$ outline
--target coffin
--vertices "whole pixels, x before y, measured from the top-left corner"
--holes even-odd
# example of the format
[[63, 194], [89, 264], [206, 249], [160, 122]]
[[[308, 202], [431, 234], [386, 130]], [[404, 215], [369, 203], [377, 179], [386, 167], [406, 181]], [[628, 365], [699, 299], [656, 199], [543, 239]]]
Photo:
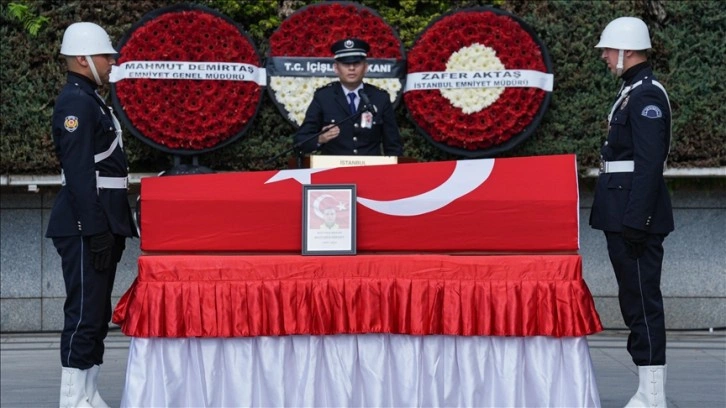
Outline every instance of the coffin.
[[302, 184], [355, 184], [357, 188], [357, 252], [520, 253], [574, 252], [578, 250], [578, 196], [576, 159], [574, 154], [515, 158], [467, 160], [326, 169], [302, 169], [254, 172], [240, 172], [143, 178], [141, 182], [141, 249], [146, 252], [221, 252], [300, 253], [302, 242]]

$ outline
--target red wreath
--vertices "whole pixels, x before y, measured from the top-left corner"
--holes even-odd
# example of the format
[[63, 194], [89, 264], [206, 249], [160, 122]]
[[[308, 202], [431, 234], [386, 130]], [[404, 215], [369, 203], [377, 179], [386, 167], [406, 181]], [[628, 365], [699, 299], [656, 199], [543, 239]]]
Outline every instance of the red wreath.
[[[262, 91], [257, 83], [250, 81], [151, 79], [126, 79], [113, 84], [114, 102], [118, 103], [127, 126], [136, 136], [158, 148], [176, 153], [197, 153], [219, 147], [241, 136], [255, 115], [261, 101]], [[251, 40], [230, 20], [211, 10], [198, 6], [176, 6], [158, 10], [147, 15], [126, 36], [119, 47], [120, 57], [116, 63], [120, 64], [130, 61], [175, 61], [244, 63], [260, 67], [260, 58]]]
[[[454, 153], [469, 155], [473, 151], [480, 151], [501, 145], [526, 131], [532, 132], [533, 127], [529, 127], [542, 110], [547, 92], [537, 88], [507, 88], [493, 104], [475, 113], [467, 114], [450, 103], [437, 89], [408, 91], [404, 95], [404, 101], [416, 125], [436, 144]], [[431, 24], [415, 42], [408, 55], [408, 73], [433, 71], [440, 72], [446, 71], [447, 61], [454, 52], [476, 43], [492, 48], [507, 70], [522, 69], [548, 72], [546, 52], [534, 37], [514, 17], [499, 10], [487, 9], [468, 9], [445, 15]]]
[[[368, 59], [388, 59], [403, 63], [404, 57], [404, 49], [402, 43], [392, 28], [373, 10], [354, 2], [324, 2], [303, 7], [285, 19], [270, 38], [270, 44], [268, 64], [268, 78], [277, 78], [276, 73], [271, 69], [270, 60], [277, 57], [290, 58], [328, 58], [332, 60], [331, 45], [341, 39], [353, 37], [362, 39], [369, 43]], [[303, 106], [306, 107], [312, 99], [312, 92], [296, 93], [299, 100], [293, 115], [292, 106], [286, 106], [276, 93], [271, 79], [268, 79], [268, 88], [269, 94], [280, 112], [294, 125], [300, 125], [292, 116], [304, 114]], [[399, 101], [401, 90], [394, 92], [387, 89], [391, 94], [395, 106]], [[316, 75], [307, 78], [319, 78], [326, 76], [333, 80], [332, 73]], [[404, 74], [402, 69], [397, 81], [401, 82]], [[319, 80], [309, 82], [319, 84]]]
[[370, 9], [355, 3], [345, 2], [328, 2], [304, 7], [294, 13], [286, 19], [273, 34], [270, 39], [270, 56], [323, 57], [331, 57], [330, 47], [334, 42], [349, 37], [354, 37], [366, 40], [371, 48], [367, 58], [394, 58], [400, 61], [403, 57], [400, 41], [391, 27]]

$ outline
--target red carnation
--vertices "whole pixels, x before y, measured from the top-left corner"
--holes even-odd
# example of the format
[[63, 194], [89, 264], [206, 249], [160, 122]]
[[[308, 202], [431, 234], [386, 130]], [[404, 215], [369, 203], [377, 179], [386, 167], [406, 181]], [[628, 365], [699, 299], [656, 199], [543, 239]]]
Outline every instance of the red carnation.
[[[121, 118], [132, 133], [144, 141], [162, 150], [185, 154], [195, 154], [216, 148], [241, 136], [253, 119], [262, 97], [260, 85], [252, 81], [221, 80], [169, 79], [127, 78], [112, 85], [114, 103], [120, 111]], [[232, 21], [214, 11], [201, 6], [186, 5], [169, 7], [149, 13], [128, 33], [120, 45], [118, 64], [134, 61], [207, 62], [242, 63], [259, 67], [262, 63], [253, 43]], [[222, 113], [233, 105], [255, 107], [236, 115], [234, 121], [221, 121]], [[226, 100], [229, 104], [209, 103], [215, 98]]]
[[[438, 90], [415, 90], [404, 93], [404, 100], [414, 121], [434, 143], [445, 150], [462, 155], [475, 156], [478, 150], [495, 145], [501, 145], [520, 135], [549, 101], [546, 91], [535, 88], [516, 88], [507, 88], [494, 103], [476, 112], [468, 114], [456, 107]], [[475, 8], [450, 13], [433, 22], [418, 39], [408, 54], [408, 73], [445, 71], [448, 60], [452, 54], [475, 43], [491, 48], [507, 70], [520, 69], [548, 72], [543, 47], [517, 18], [500, 10], [485, 8]], [[431, 121], [432, 117], [447, 117], [447, 120]]]

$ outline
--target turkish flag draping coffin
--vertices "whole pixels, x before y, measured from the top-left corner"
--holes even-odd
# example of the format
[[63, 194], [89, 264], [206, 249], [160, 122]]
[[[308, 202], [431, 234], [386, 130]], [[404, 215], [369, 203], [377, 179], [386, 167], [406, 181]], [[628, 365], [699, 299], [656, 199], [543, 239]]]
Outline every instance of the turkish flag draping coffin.
[[440, 252], [481, 251], [509, 252], [576, 251], [578, 247], [578, 194], [576, 160], [574, 154], [517, 158], [487, 159], [325, 169], [307, 169], [172, 176], [145, 178], [141, 180], [141, 249], [147, 251], [301, 252], [302, 241], [302, 184], [355, 184], [357, 188], [357, 251], [407, 251]]

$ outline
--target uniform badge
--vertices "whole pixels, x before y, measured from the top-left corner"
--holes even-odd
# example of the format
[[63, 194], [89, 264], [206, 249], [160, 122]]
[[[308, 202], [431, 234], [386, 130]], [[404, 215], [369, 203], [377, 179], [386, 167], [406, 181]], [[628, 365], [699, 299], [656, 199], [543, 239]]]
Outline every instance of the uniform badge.
[[361, 125], [360, 123], [361, 128], [369, 129], [372, 128], [373, 119], [373, 115], [369, 112], [364, 112], [361, 116]]
[[65, 120], [64, 121], [64, 125], [65, 129], [69, 132], [73, 132], [77, 129], [79, 125], [79, 121], [77, 117], [75, 116], [66, 116]]
[[662, 113], [661, 109], [657, 106], [653, 105], [649, 105], [642, 109], [641, 115], [647, 118], [654, 119], [660, 118], [662, 117]]
[[630, 96], [626, 96], [626, 97], [622, 102], [620, 106], [620, 110], [623, 110], [627, 105], [629, 101]]

